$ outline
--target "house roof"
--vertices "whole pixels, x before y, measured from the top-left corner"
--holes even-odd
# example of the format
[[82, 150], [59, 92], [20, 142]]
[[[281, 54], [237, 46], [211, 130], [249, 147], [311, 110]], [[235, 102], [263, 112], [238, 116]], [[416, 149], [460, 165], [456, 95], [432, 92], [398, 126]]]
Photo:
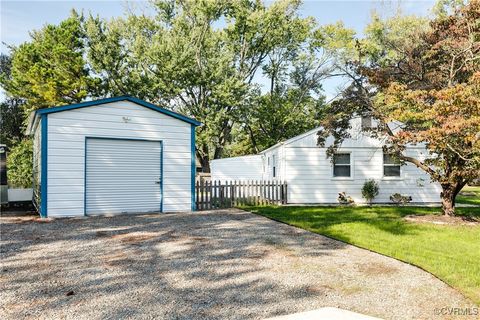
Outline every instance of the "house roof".
[[287, 145], [305, 137], [309, 135], [317, 132], [323, 128], [320, 126], [319, 126], [304, 133], [291, 138], [284, 141], [278, 143], [260, 152], [259, 153], [259, 154], [263, 154], [267, 152], [277, 148], [283, 145]]
[[32, 112], [29, 119], [29, 123], [27, 127], [27, 133], [31, 133], [35, 122], [38, 117], [45, 114], [60, 112], [104, 104], [120, 101], [129, 101], [150, 109], [172, 117], [177, 119], [191, 124], [199, 127], [202, 123], [196, 120], [158, 106], [140, 99], [133, 97], [125, 95], [126, 96], [120, 96], [89, 101], [81, 103], [74, 104], [41, 109]]

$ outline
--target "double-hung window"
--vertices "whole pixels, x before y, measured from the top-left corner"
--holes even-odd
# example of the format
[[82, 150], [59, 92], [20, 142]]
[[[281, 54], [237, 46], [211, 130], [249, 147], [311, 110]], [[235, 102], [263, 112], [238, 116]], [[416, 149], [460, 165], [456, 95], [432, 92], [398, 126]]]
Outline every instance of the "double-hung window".
[[350, 153], [336, 153], [333, 157], [333, 176], [336, 177], [351, 177], [351, 157]]
[[400, 161], [395, 157], [391, 154], [385, 153], [383, 155], [383, 172], [385, 177], [400, 177]]

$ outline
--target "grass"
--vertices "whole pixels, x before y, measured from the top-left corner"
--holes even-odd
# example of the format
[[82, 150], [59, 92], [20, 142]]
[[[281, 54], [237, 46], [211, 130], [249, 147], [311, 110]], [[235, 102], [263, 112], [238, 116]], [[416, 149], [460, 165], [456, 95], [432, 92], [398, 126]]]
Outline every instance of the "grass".
[[462, 190], [457, 196], [456, 201], [457, 204], [463, 204], [480, 205], [480, 186], [465, 186]]
[[[418, 215], [439, 214], [439, 208], [422, 207], [271, 207], [246, 207], [245, 209], [263, 216], [327, 236], [398, 259], [423, 268], [462, 292], [476, 303], [480, 305], [480, 226], [452, 225], [442, 225], [406, 222], [403, 217], [413, 214]], [[461, 215], [480, 217], [480, 207], [474, 208], [457, 208], [457, 213]]]

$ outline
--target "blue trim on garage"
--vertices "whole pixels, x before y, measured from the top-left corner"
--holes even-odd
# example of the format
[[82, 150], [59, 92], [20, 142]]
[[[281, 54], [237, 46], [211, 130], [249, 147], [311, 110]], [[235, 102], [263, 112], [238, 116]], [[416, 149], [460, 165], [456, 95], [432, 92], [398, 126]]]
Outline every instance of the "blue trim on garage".
[[40, 214], [42, 218], [48, 218], [48, 118], [47, 114], [41, 115], [41, 178], [41, 195], [40, 193], [41, 199]]
[[196, 210], [195, 197], [195, 185], [196, 167], [195, 146], [195, 126], [191, 124], [191, 210], [194, 211]]
[[35, 111], [35, 116], [65, 111], [87, 107], [114, 102], [121, 101], [129, 101], [150, 109], [167, 115], [180, 120], [191, 124], [195, 126], [201, 125], [201, 123], [196, 120], [166, 109], [140, 99], [128, 96], [119, 96], [117, 97], [107, 98], [75, 104], [63, 106], [42, 109]]
[[163, 190], [164, 190], [163, 185], [164, 178], [163, 175], [163, 153], [164, 155], [163, 149], [164, 151], [163, 145], [163, 141], [160, 141], [160, 189], [160, 194], [161, 198], [160, 205], [160, 212], [163, 212], [164, 193]]
[[163, 201], [164, 203], [163, 194], [163, 141], [161, 140], [150, 139], [134, 138], [109, 137], [86, 136], [85, 135], [84, 164], [84, 215], [87, 216], [86, 209], [86, 201], [87, 179], [86, 181], [87, 173], [87, 139], [98, 139], [111, 140], [134, 141], [144, 141], [159, 142], [160, 144], [160, 189], [160, 197], [161, 195], [160, 204], [160, 212], [163, 212]]
[[87, 181], [87, 137], [85, 137], [84, 146], [84, 192], [83, 196], [84, 202], [83, 206], [84, 216], [87, 216], [86, 211], [86, 199]]

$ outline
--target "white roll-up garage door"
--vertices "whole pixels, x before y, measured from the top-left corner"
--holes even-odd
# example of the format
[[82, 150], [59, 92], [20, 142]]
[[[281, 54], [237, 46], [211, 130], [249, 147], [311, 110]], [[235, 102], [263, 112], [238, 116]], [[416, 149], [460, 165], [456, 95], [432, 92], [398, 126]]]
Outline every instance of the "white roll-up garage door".
[[93, 138], [87, 138], [86, 146], [85, 186], [86, 190], [85, 197], [85, 214], [107, 214], [153, 212], [161, 211], [161, 175], [162, 147], [160, 141], [153, 141]]

